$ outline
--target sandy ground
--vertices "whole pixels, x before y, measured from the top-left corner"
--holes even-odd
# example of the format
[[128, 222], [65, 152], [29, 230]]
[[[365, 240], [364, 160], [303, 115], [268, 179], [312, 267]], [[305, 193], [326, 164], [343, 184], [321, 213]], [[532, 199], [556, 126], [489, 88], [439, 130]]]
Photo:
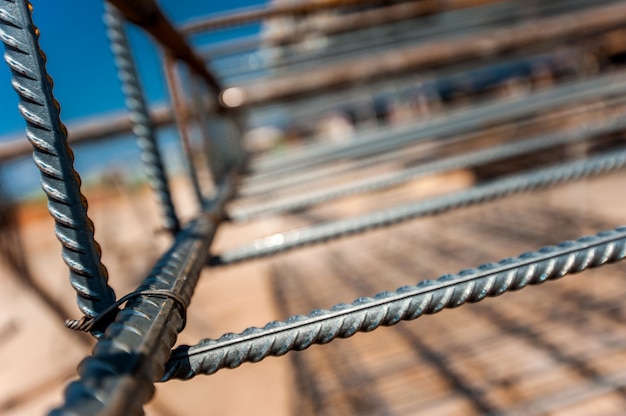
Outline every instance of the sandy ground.
[[[0, 264], [0, 309], [0, 357], [2, 369], [0, 375], [0, 415], [41, 415], [61, 402], [64, 385], [74, 377], [77, 364], [88, 354], [93, 343], [90, 338], [70, 333], [63, 327], [61, 319], [14, 275], [6, 264]], [[158, 386], [155, 396], [145, 410], [148, 415], [218, 414], [223, 415], [258, 414], [287, 415], [297, 413], [298, 393], [292, 359], [269, 358], [258, 364], [246, 364], [235, 370], [223, 370], [214, 375], [183, 382], [175, 381]], [[259, 260], [215, 270], [204, 270], [188, 313], [188, 324], [178, 343], [192, 344], [205, 337], [218, 337], [226, 332], [239, 332], [249, 326], [261, 326], [272, 320], [285, 318], [278, 309], [272, 290], [269, 270], [283, 259], [279, 256], [275, 259]], [[158, 216], [147, 189], [124, 192], [114, 189], [86, 192], [90, 200], [90, 214], [96, 225], [96, 236], [103, 248], [103, 260], [110, 272], [111, 282], [118, 296], [133, 289], [147, 273], [160, 251], [167, 246], [169, 238], [158, 231]], [[24, 253], [34, 280], [63, 306], [68, 317], [79, 317], [73, 294], [66, 280], [66, 270], [59, 254], [59, 245], [52, 234], [52, 222], [39, 207], [23, 207], [19, 213]], [[600, 212], [609, 222], [624, 223], [623, 209], [615, 201], [615, 186], [624, 180], [624, 174], [593, 181], [594, 195], [593, 205], [584, 195], [586, 182], [559, 188], [549, 195], [551, 205], [567, 204], [580, 200], [582, 207]], [[251, 239], [305, 224], [302, 218], [290, 216], [276, 216], [246, 224], [226, 224], [219, 231], [214, 246], [216, 252]], [[393, 203], [408, 196], [414, 198], [453, 190], [470, 184], [473, 177], [464, 171], [407, 184], [399, 190], [376, 193], [375, 200]], [[368, 210], [365, 197], [353, 197], [312, 211], [311, 215], [342, 217]], [[195, 208], [186, 195], [190, 194], [186, 184], [181, 182], [176, 185], [178, 205], [187, 207], [182, 216], [188, 218]]]

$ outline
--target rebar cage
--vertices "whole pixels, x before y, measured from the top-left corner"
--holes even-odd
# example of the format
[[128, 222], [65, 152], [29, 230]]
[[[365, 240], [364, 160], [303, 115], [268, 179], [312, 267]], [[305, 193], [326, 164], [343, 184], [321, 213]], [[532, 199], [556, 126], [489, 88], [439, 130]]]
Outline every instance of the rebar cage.
[[[98, 339], [92, 354], [80, 364], [78, 379], [66, 386], [64, 403], [49, 414], [140, 414], [154, 393], [154, 382], [189, 378], [351, 336], [523, 288], [624, 259], [626, 255], [626, 228], [619, 227], [562, 243], [390, 291], [375, 292], [395, 287], [393, 279], [355, 279], [380, 251], [395, 266], [405, 261], [396, 254], [420, 243], [410, 234], [425, 231], [405, 224], [385, 246], [349, 254], [333, 251], [330, 274], [343, 276], [341, 282], [370, 296], [244, 331], [173, 348], [186, 323], [188, 306], [202, 269], [209, 270], [406, 221], [450, 212], [452, 227], [464, 230], [474, 224], [514, 240], [536, 231], [529, 225], [505, 227], [507, 214], [483, 223], [478, 212], [455, 218], [457, 209], [620, 170], [626, 165], [623, 56], [626, 52], [626, 4], [620, 1], [562, 0], [551, 2], [432, 0], [402, 1], [360, 0], [286, 2], [195, 20], [176, 29], [154, 0], [111, 0], [105, 4], [105, 21], [129, 115], [70, 133], [71, 143], [105, 138], [131, 129], [140, 147], [145, 174], [172, 242], [138, 288], [118, 298], [110, 286], [69, 145], [67, 128], [62, 124], [29, 2], [25, 0], [0, 0], [0, 32], [30, 144], [73, 287], [83, 318], [65, 321], [68, 329], [89, 332]], [[124, 29], [127, 22], [138, 25], [160, 45], [172, 109], [149, 109]], [[187, 174], [198, 210], [192, 219], [184, 220], [176, 206], [155, 129], [175, 122], [186, 159]], [[220, 224], [241, 223], [284, 213], [303, 216], [316, 223], [276, 233], [218, 252], [211, 247]], [[491, 323], [507, 334], [522, 333], [623, 398], [624, 377], [603, 374], [552, 346], [536, 331], [495, 310]], [[521, 409], [500, 409], [481, 393], [465, 386], [445, 359], [425, 341], [402, 328], [402, 338], [434, 362], [481, 414], [515, 413]], [[402, 200], [384, 193], [422, 178], [472, 171], [472, 181], [440, 195]], [[447, 239], [442, 229], [423, 233], [434, 244], [402, 271], [426, 273], [437, 258], [454, 257], [463, 261], [480, 248]], [[200, 47], [190, 46], [197, 35], [250, 22], [264, 22], [265, 34]], [[331, 216], [336, 203], [364, 195], [377, 199], [376, 209], [341, 218]], [[343, 414], [406, 414], [407, 409], [391, 411], [372, 399], [378, 392], [366, 390], [349, 411], [334, 409]], [[314, 299], [298, 276], [298, 266], [281, 266], [272, 271], [274, 277], [297, 289], [304, 299]], [[296, 295], [279, 285], [275, 289], [279, 307], [285, 315], [293, 314]], [[536, 233], [563, 231], [549, 224], [570, 218], [543, 210], [548, 225], [538, 225]], [[5, 147], [2, 161], [22, 156], [30, 151], [21, 142]], [[288, 120], [282, 138], [262, 123], [275, 119]], [[559, 400], [553, 398], [520, 410], [540, 413]], [[335, 364], [351, 374], [362, 374], [346, 362]], [[450, 251], [434, 249], [445, 239]], [[277, 152], [267, 151], [280, 146], [291, 148]], [[537, 209], [524, 205], [519, 212]]]

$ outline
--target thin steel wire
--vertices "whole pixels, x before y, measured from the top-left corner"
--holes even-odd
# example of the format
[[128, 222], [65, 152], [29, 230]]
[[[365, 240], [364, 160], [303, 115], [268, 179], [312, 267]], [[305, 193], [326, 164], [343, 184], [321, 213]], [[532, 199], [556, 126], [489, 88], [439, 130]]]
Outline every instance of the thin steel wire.
[[269, 356], [280, 356], [292, 350], [303, 350], [314, 344], [325, 344], [337, 338], [347, 338], [358, 332], [369, 332], [381, 326], [392, 326], [403, 320], [413, 320], [425, 314], [434, 314], [446, 308], [458, 307], [467, 302], [476, 302], [514, 290], [560, 278], [566, 275], [620, 260], [626, 257], [626, 227], [620, 227], [616, 229], [523, 254], [518, 257], [482, 265], [477, 268], [464, 270], [455, 275], [444, 275], [435, 280], [425, 280], [414, 286], [404, 286], [393, 292], [382, 292], [372, 297], [362, 297], [349, 304], [339, 304], [328, 310], [316, 310], [305, 316], [293, 316], [285, 321], [274, 321], [262, 328], [252, 327], [239, 334], [226, 334], [217, 340], [207, 339], [194, 346], [180, 346], [175, 350], [167, 364], [163, 381], [175, 378], [189, 379], [198, 374], [211, 374], [223, 368], [235, 368], [246, 362], [257, 362]]
[[125, 98], [126, 104], [133, 122], [133, 131], [137, 139], [137, 143], [142, 152], [141, 156], [146, 177], [156, 200], [163, 213], [164, 228], [174, 233], [180, 231], [180, 225], [172, 199], [160, 151], [157, 142], [155, 129], [150, 119], [148, 109], [141, 86], [135, 63], [131, 53], [129, 44], [124, 27], [123, 18], [117, 9], [109, 3], [105, 1], [105, 14], [104, 18], [107, 28], [107, 33], [111, 46]]
[[108, 285], [108, 273], [101, 261], [101, 250], [94, 238], [94, 226], [87, 214], [87, 201], [80, 191], [80, 178], [73, 166], [74, 155], [67, 143], [67, 131], [59, 116], [60, 107], [53, 94], [53, 83], [45, 68], [46, 58], [39, 46], [39, 31], [34, 25], [31, 18], [32, 6], [26, 0], [2, 0], [0, 4], [0, 38], [5, 46], [5, 59], [11, 71], [13, 86], [19, 96], [20, 102], [18, 107], [27, 124], [26, 135], [33, 146], [33, 159], [41, 173], [41, 185], [48, 198], [48, 209], [55, 221], [55, 232], [62, 245], [62, 257], [70, 269], [69, 280], [76, 292], [78, 305], [83, 314], [93, 317], [115, 302], [114, 290]]
[[229, 250], [211, 259], [213, 264], [228, 264], [274, 254], [299, 247], [322, 242], [415, 218], [442, 213], [450, 210], [468, 206], [519, 193], [618, 170], [626, 167], [626, 149], [616, 152], [599, 155], [583, 160], [509, 176], [453, 194], [415, 202], [351, 218], [328, 222], [272, 235]]
[[229, 213], [231, 219], [238, 221], [245, 221], [262, 216], [305, 209], [318, 204], [360, 193], [370, 192], [396, 186], [422, 176], [457, 169], [470, 168], [493, 162], [546, 150], [571, 143], [586, 140], [601, 135], [617, 132], [626, 128], [626, 112], [622, 111], [607, 120], [589, 122], [575, 128], [544, 134], [525, 140], [447, 158], [397, 172], [392, 172], [371, 178], [367, 178], [313, 192], [276, 200], [263, 204], [257, 204], [248, 208], [241, 208]]

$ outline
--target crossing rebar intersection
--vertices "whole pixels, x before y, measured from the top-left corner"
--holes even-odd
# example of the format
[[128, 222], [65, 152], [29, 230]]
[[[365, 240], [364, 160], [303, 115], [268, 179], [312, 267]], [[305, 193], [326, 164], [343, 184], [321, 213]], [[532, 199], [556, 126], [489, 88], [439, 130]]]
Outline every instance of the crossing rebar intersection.
[[[98, 322], [92, 332], [99, 337], [92, 354], [79, 366], [79, 379], [70, 383], [65, 392], [65, 402], [50, 414], [139, 414], [154, 392], [154, 382], [205, 374], [297, 350], [412, 319], [551, 280], [626, 258], [626, 226], [503, 260], [387, 292], [279, 322], [187, 346], [171, 351], [185, 323], [186, 310], [202, 269], [208, 265], [228, 264], [369, 229], [499, 198], [511, 194], [614, 171], [626, 167], [626, 153], [621, 146], [589, 158], [501, 178], [448, 196], [414, 202], [374, 213], [274, 235], [212, 257], [210, 247], [220, 223], [238, 215], [226, 206], [236, 195], [245, 167], [239, 131], [241, 114], [224, 108], [218, 98], [225, 88], [182, 35], [214, 27], [242, 23], [270, 16], [356, 6], [354, 1], [257, 10], [238, 16], [188, 24], [183, 32], [178, 32], [153, 0], [111, 1], [129, 21], [141, 26], [157, 40], [169, 60], [179, 62], [204, 83], [201, 89], [209, 92], [211, 117], [199, 117], [200, 122], [221, 118], [224, 138], [203, 137], [217, 153], [205, 159], [221, 166], [211, 166], [213, 192], [209, 197], [195, 184], [201, 212], [182, 226], [175, 212], [150, 120], [124, 35], [120, 16], [110, 5], [107, 10], [111, 36], [136, 133], [145, 152], [146, 169], [174, 241], [137, 289], [117, 300], [107, 281], [107, 273], [100, 261], [100, 250], [73, 165], [73, 156], [45, 68], [45, 56], [38, 46], [39, 34], [31, 19], [31, 7], [27, 0], [0, 0], [0, 34], [27, 129], [57, 232], [85, 322]], [[360, 157], [393, 150], [427, 137], [457, 135], [491, 121], [515, 117], [528, 117], [574, 100], [612, 98], [625, 92], [624, 74], [616, 73], [570, 84], [524, 97], [447, 113], [418, 127], [410, 126], [367, 136], [360, 144], [322, 145], [281, 157], [262, 159], [252, 167], [261, 181], [346, 157]], [[391, 175], [367, 180], [289, 204], [279, 202], [240, 213], [241, 219], [268, 212], [299, 208], [348, 194], [396, 184], [427, 172], [477, 165], [584, 140], [589, 136], [607, 135], [623, 131], [623, 110], [612, 119], [586, 123], [584, 129], [536, 135], [533, 140], [470, 153]], [[593, 10], [537, 20], [556, 24], [545, 33], [522, 33], [538, 23], [522, 23], [513, 30], [498, 28], [484, 37], [469, 38], [479, 43], [461, 54], [459, 47], [442, 42], [455, 60], [502, 52], [553, 36], [551, 42], [601, 33], [623, 24], [623, 4], [602, 5]], [[316, 89], [321, 83], [290, 85], [282, 80], [270, 85], [281, 87], [267, 95], [262, 84], [251, 100], [255, 105]], [[437, 13], [441, 3], [408, 1], [420, 10], [417, 14]], [[445, 61], [446, 53], [438, 57], [419, 55], [409, 66]], [[572, 16], [585, 16], [584, 32], [568, 19]], [[343, 76], [351, 83], [363, 76], [346, 71]], [[450, 8], [464, 8], [466, 2], [452, 2]], [[194, 105], [199, 107], [203, 97], [194, 96]], [[181, 101], [178, 106], [187, 112], [189, 104]], [[122, 311], [116, 308], [123, 301], [128, 301]], [[175, 86], [170, 93], [177, 99]], [[396, 57], [397, 50], [385, 56]]]

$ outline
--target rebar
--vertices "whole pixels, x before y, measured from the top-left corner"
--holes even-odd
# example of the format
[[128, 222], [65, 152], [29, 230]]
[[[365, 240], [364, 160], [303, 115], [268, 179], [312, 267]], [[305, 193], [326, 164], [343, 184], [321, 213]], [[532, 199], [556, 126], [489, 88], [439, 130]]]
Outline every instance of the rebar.
[[[330, 44], [325, 48], [300, 51], [296, 54], [286, 54], [278, 59], [272, 59], [274, 53], [280, 53], [280, 46], [273, 49], [261, 49], [251, 54], [263, 61], [268, 53], [270, 60], [260, 67], [241, 69], [240, 61], [233, 58], [218, 59], [216, 55], [204, 55], [213, 59], [213, 68], [230, 78], [239, 73], [259, 72], [270, 69], [280, 71], [281, 77], [294, 70], [301, 70], [335, 63], [339, 60], [375, 53], [386, 49], [439, 39], [443, 36], [462, 35], [469, 35], [478, 28], [484, 29], [493, 28], [497, 25], [510, 24], [524, 17], [523, 9], [528, 5], [513, 1], [503, 1], [484, 5], [475, 6], [467, 10], [453, 10], [441, 15], [441, 21], [427, 17], [412, 18], [405, 13], [402, 21], [375, 25], [371, 23], [363, 29], [332, 35], [325, 39]], [[594, 1], [590, 0], [567, 0], [536, 4], [532, 14], [540, 16], [554, 15], [563, 11], [583, 8], [615, 1], [611, 0]], [[337, 20], [343, 24], [342, 29], [347, 25], [344, 16], [337, 15]], [[227, 72], [222, 68], [225, 62], [231, 61]]]
[[[457, 10], [445, 11], [436, 19], [419, 15], [415, 19], [410, 10], [402, 10], [403, 4], [396, 5], [398, 11], [394, 14], [391, 7], [384, 9], [384, 14], [376, 10], [367, 10], [369, 23], [365, 28], [342, 33], [350, 24], [345, 15], [337, 15], [328, 18], [336, 20], [337, 33], [328, 33], [319, 39], [329, 44], [325, 47], [299, 51], [295, 53], [281, 53], [284, 47], [284, 41], [279, 46], [260, 49], [258, 44], [253, 49], [250, 39], [243, 39], [240, 43], [230, 42], [231, 48], [210, 48], [215, 54], [203, 53], [207, 58], [211, 58], [214, 70], [228, 80], [228, 84], [236, 84], [249, 81], [249, 74], [268, 75], [268, 70], [278, 70], [274, 75], [289, 76], [311, 68], [336, 64], [337, 62], [403, 46], [407, 46], [453, 36], [477, 34], [477, 29], [484, 33], [486, 29], [494, 29], [500, 26], [514, 24], [527, 16], [528, 4], [511, 1], [499, 1], [499, 2], [476, 5], [467, 10]], [[553, 16], [568, 10], [572, 11], [616, 2], [614, 0], [563, 0], [533, 5], [532, 15], [544, 17]], [[314, 21], [303, 29], [312, 32], [308, 37], [318, 35]], [[249, 52], [249, 61], [242, 64], [241, 54]], [[279, 36], [288, 42], [298, 41], [297, 37], [284, 38], [284, 32]], [[386, 18], [393, 17], [396, 13], [397, 18], [387, 22]], [[234, 56], [224, 57], [228, 54]]]
[[[371, 10], [366, 9], [349, 13], [332, 15], [318, 21], [308, 21], [304, 26], [296, 26], [292, 29], [265, 36], [265, 40], [277, 45], [292, 44], [304, 40], [311, 34], [325, 36], [348, 32], [379, 24], [398, 22], [412, 17], [433, 15], [437, 13], [477, 6], [464, 0], [420, 0], [398, 2], [389, 4], [385, 7]], [[482, 4], [494, 3], [496, 0], [483, 0]]]
[[105, 1], [105, 14], [104, 19], [107, 26], [107, 31], [118, 72], [118, 76], [122, 84], [122, 90], [125, 95], [125, 101], [134, 125], [133, 131], [137, 139], [137, 143], [142, 152], [141, 156], [146, 177], [163, 215], [164, 228], [175, 234], [181, 229], [171, 195], [160, 151], [157, 142], [155, 129], [150, 119], [148, 109], [142, 89], [134, 60], [131, 53], [129, 44], [124, 27], [124, 22], [119, 12], [109, 3]]
[[570, 104], [600, 98], [614, 97], [626, 91], [626, 77], [621, 73], [617, 73], [572, 83], [520, 97], [503, 100], [493, 101], [470, 108], [447, 112], [424, 121], [408, 123], [393, 127], [362, 133], [357, 140], [346, 143], [324, 143], [308, 146], [304, 150], [294, 151], [284, 155], [259, 159], [251, 165], [251, 170], [257, 172], [247, 180], [246, 184], [268, 179], [307, 168], [343, 159], [363, 157], [394, 149], [428, 139], [442, 138], [477, 130], [498, 123], [532, 115]]
[[264, 196], [284, 191], [290, 188], [298, 189], [313, 183], [328, 182], [343, 174], [375, 166], [381, 166], [386, 163], [403, 164], [422, 162], [427, 163], [431, 156], [441, 150], [472, 141], [488, 135], [510, 138], [512, 132], [536, 127], [538, 123], [548, 123], [557, 120], [574, 120], [582, 114], [589, 114], [605, 108], [618, 108], [626, 102], [626, 98], [618, 98], [583, 104], [579, 106], [545, 114], [525, 120], [520, 120], [502, 124], [466, 134], [457, 135], [444, 141], [428, 141], [414, 146], [410, 146], [373, 155], [345, 163], [334, 164], [271, 180], [245, 186], [238, 190], [238, 197], [244, 198]]
[[518, 257], [482, 265], [477, 268], [464, 270], [455, 275], [444, 275], [435, 280], [425, 280], [414, 286], [404, 286], [393, 292], [382, 292], [372, 297], [362, 297], [349, 304], [339, 304], [328, 310], [316, 310], [305, 316], [296, 315], [283, 322], [274, 321], [262, 328], [252, 327], [239, 334], [226, 334], [217, 340], [207, 339], [194, 346], [180, 346], [175, 350], [167, 364], [163, 381], [175, 378], [189, 379], [198, 374], [211, 374], [223, 368], [235, 368], [246, 362], [257, 362], [269, 356], [280, 356], [292, 350], [303, 350], [314, 344], [325, 344], [337, 338], [347, 338], [358, 332], [369, 332], [381, 326], [392, 326], [403, 320], [413, 320], [425, 314], [434, 314], [446, 308], [458, 307], [467, 302], [476, 302], [514, 290], [560, 278], [566, 275], [620, 260], [626, 257], [626, 227], [620, 227], [616, 229], [523, 254]]
[[[176, 236], [174, 244], [159, 260], [152, 271], [135, 292], [156, 291], [161, 294], [156, 297], [148, 295], [133, 296], [109, 326], [94, 348], [92, 356], [84, 360], [79, 368], [80, 379], [69, 384], [65, 392], [65, 402], [62, 407], [52, 411], [50, 415], [103, 414], [143, 415], [142, 405], [148, 401], [154, 392], [153, 382], [160, 378], [183, 321], [183, 310], [190, 300], [201, 270], [206, 262], [210, 245], [219, 223], [224, 218], [224, 205], [234, 192], [236, 177], [233, 171], [221, 184], [211, 205], [198, 217], [182, 229]], [[162, 291], [172, 292], [172, 297], [163, 297]]]
[[[70, 145], [81, 143], [93, 142], [109, 138], [126, 133], [132, 132], [134, 124], [127, 113], [112, 112], [95, 118], [84, 119], [74, 123], [69, 124], [68, 128], [69, 132], [68, 141]], [[11, 135], [0, 138], [0, 162], [3, 162], [21, 157], [30, 156], [32, 148], [29, 142], [23, 140], [22, 135]], [[170, 108], [162, 105], [154, 107], [149, 115], [152, 123], [156, 127], [168, 126], [173, 123], [173, 119]]]
[[392, 172], [371, 178], [367, 178], [313, 192], [276, 200], [263, 204], [257, 204], [249, 208], [242, 208], [229, 213], [231, 219], [238, 221], [245, 221], [262, 216], [302, 210], [318, 204], [356, 194], [375, 191], [399, 185], [422, 176], [454, 170], [471, 168], [489, 163], [530, 154], [585, 140], [602, 135], [622, 131], [626, 126], [626, 112], [622, 111], [612, 116], [610, 120], [595, 121], [562, 131], [544, 134], [521, 141], [455, 156], [396, 172]]
[[[184, 62], [210, 86], [215, 92], [219, 92], [222, 87], [213, 73], [211, 73], [200, 57], [197, 56], [181, 33], [177, 31], [163, 13], [159, 7], [155, 0], [108, 0], [119, 9], [126, 19], [141, 27], [153, 36], [158, 43], [173, 57]], [[220, 103], [216, 101], [217, 108], [221, 108]]]
[[293, 76], [268, 79], [250, 86], [239, 86], [245, 99], [237, 102], [237, 106], [259, 105], [295, 97], [300, 97], [342, 87], [360, 82], [369, 82], [374, 79], [463, 60], [480, 58], [526, 47], [530, 45], [549, 44], [558, 40], [577, 39], [620, 27], [626, 23], [626, 5], [618, 3], [554, 17], [540, 18], [532, 21], [469, 36], [465, 36], [389, 51], [358, 59], [309, 71], [301, 71]]
[[196, 167], [195, 151], [194, 151], [189, 132], [189, 122], [190, 116], [184, 99], [181, 95], [180, 88], [181, 90], [180, 81], [176, 67], [177, 63], [172, 57], [166, 57], [164, 61], [164, 69], [177, 127], [184, 156], [185, 156], [185, 166], [197, 201], [200, 206], [203, 204], [204, 198]]
[[193, 104], [193, 118], [202, 140], [202, 150], [205, 161], [206, 168], [211, 176], [211, 180], [215, 180], [227, 171], [223, 165], [224, 162], [216, 150], [215, 141], [209, 131], [209, 120], [208, 116], [209, 112], [205, 105], [202, 95], [204, 91], [197, 79], [193, 74], [189, 74], [190, 91]]
[[620, 151], [598, 155], [585, 160], [569, 162], [564, 164], [508, 176], [452, 194], [414, 202], [359, 216], [319, 224], [272, 235], [229, 250], [212, 258], [212, 264], [228, 264], [274, 254], [302, 246], [318, 243], [420, 217], [437, 214], [515, 194], [547, 187], [562, 183], [615, 171], [626, 167], [626, 149]]
[[343, 7], [381, 4], [385, 3], [385, 0], [342, 0], [330, 2], [322, 2], [314, 0], [312, 1], [301, 1], [294, 3], [275, 3], [270, 6], [251, 7], [247, 9], [242, 9], [235, 13], [210, 16], [186, 23], [182, 28], [182, 32], [187, 35], [195, 34], [206, 31], [224, 28], [231, 26], [241, 25], [279, 17], [287, 17], [333, 9], [339, 9]]
[[114, 291], [108, 284], [108, 273], [101, 261], [101, 250], [94, 238], [94, 226], [87, 214], [87, 202], [80, 189], [80, 178], [73, 166], [74, 156], [67, 143], [67, 130], [59, 118], [60, 107], [53, 94], [53, 83], [45, 68], [46, 58], [39, 46], [39, 31], [32, 22], [32, 7], [27, 0], [2, 0], [0, 4], [0, 37], [5, 46], [5, 59], [11, 71], [13, 86], [19, 96], [20, 102], [18, 107], [27, 124], [26, 135], [33, 147], [33, 158], [41, 174], [41, 185], [48, 198], [48, 209], [55, 222], [55, 232], [62, 245], [62, 256], [70, 270], [69, 277], [70, 283], [77, 293], [78, 306], [85, 316], [95, 316], [115, 301]]

